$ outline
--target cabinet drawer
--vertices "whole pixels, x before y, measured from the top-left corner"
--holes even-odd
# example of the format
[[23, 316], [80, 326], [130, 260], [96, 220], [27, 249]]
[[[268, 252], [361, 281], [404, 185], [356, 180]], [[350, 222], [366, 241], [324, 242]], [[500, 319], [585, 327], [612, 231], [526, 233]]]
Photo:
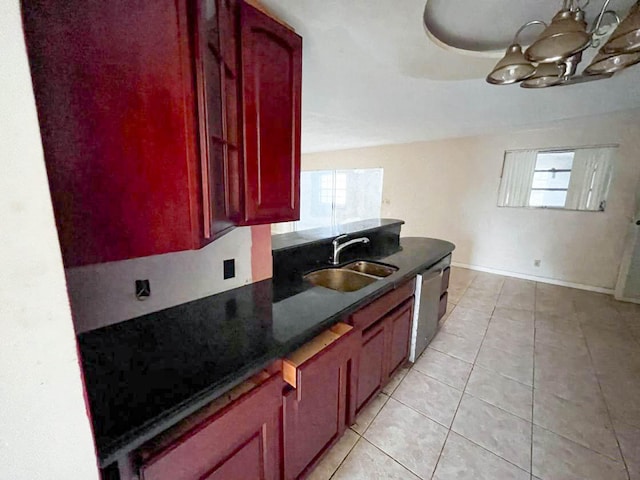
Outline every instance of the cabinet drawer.
[[415, 290], [415, 277], [409, 281], [366, 306], [355, 313], [350, 318], [350, 323], [355, 327], [361, 329], [365, 329], [376, 321], [395, 308], [405, 300], [412, 296]]
[[330, 348], [336, 341], [350, 333], [354, 328], [344, 323], [338, 323], [327, 330], [323, 332], [291, 354], [283, 360], [282, 369], [282, 373], [284, 381], [295, 388], [299, 385], [300, 368], [303, 364], [322, 352]]

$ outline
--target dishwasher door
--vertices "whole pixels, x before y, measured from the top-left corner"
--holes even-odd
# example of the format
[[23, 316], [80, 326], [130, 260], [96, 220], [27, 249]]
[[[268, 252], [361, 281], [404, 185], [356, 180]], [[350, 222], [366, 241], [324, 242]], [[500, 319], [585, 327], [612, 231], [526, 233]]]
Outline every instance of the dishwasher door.
[[436, 334], [438, 326], [438, 318], [443, 271], [440, 268], [435, 271], [428, 271], [418, 275], [416, 283], [415, 302], [410, 354], [409, 361], [414, 362], [427, 347], [429, 343]]

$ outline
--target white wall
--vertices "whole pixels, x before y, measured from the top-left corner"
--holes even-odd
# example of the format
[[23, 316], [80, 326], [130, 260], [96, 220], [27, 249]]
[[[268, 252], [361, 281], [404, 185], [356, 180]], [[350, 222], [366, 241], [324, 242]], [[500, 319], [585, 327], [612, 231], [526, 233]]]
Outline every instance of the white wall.
[[0, 3], [0, 42], [4, 66], [0, 71], [0, 224], [0, 478], [15, 480], [42, 480], [99, 479], [89, 420], [84, 400], [73, 325], [65, 288], [65, 279], [49, 193], [22, 30], [18, 0], [11, 0]]
[[[235, 229], [201, 250], [180, 252], [67, 269], [66, 273], [76, 331], [80, 332], [115, 323], [251, 283], [252, 279], [252, 237], [251, 226]], [[146, 301], [138, 301], [135, 296], [135, 279], [150, 279], [151, 295]], [[223, 280], [223, 260], [235, 258], [235, 278]], [[270, 244], [265, 254], [270, 257]]]
[[[635, 194], [640, 174], [640, 111], [636, 111], [558, 123], [547, 129], [525, 130], [491, 135], [303, 155], [303, 169], [384, 167], [384, 182], [382, 216], [404, 219], [403, 235], [439, 237], [452, 241], [457, 245], [453, 260], [458, 263], [606, 289], [614, 289], [623, 251], [627, 229], [635, 208]], [[496, 204], [504, 152], [509, 149], [566, 147], [599, 144], [619, 144], [618, 158], [606, 212], [580, 212], [533, 209], [498, 208]], [[541, 267], [534, 267], [534, 259], [541, 259]]]

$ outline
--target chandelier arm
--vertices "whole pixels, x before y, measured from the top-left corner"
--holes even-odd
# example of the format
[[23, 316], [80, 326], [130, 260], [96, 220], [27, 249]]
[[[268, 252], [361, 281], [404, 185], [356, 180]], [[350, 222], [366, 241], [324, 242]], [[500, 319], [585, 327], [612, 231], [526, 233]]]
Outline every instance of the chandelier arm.
[[538, 20], [533, 20], [526, 23], [519, 28], [514, 36], [513, 44], [520, 44], [519, 39], [520, 34], [527, 28], [531, 26], [537, 25], [541, 25], [545, 27], [546, 29], [547, 25], [544, 21]]
[[583, 10], [589, 5], [590, 1], [591, 0], [583, 0], [583, 2], [581, 5], [580, 0], [576, 0], [573, 2], [572, 0], [572, 7], [571, 11], [582, 10]]
[[591, 35], [592, 35], [600, 29], [602, 21], [606, 12], [607, 12], [607, 8], [611, 0], [605, 0], [605, 1], [598, 16], [594, 22], [591, 29], [587, 32]]

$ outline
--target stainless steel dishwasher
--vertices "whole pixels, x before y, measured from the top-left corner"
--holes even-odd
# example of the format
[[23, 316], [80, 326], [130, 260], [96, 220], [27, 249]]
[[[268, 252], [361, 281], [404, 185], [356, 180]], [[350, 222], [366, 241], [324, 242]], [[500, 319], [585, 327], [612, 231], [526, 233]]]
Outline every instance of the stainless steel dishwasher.
[[414, 362], [427, 347], [429, 343], [437, 332], [439, 317], [440, 300], [441, 296], [443, 271], [448, 265], [448, 259], [446, 259], [417, 275], [416, 284], [414, 312], [409, 361]]

